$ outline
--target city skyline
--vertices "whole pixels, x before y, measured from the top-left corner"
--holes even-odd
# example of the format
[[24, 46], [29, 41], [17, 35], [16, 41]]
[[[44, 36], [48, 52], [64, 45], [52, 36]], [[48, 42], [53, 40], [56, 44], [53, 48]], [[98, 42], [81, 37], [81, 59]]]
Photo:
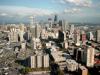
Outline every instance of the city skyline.
[[43, 20], [47, 20], [48, 17], [53, 18], [56, 13], [59, 17], [59, 19], [64, 19], [68, 21], [68, 22], [72, 22], [89, 23], [100, 23], [99, 18], [100, 20], [100, 6], [99, 8], [100, 4], [100, 1], [98, 0], [41, 0], [43, 1], [39, 0], [0, 0], [0, 21], [1, 23], [6, 22], [4, 23], [9, 22], [29, 22], [29, 17], [32, 16], [36, 16], [36, 19], [41, 20], [41, 19]]

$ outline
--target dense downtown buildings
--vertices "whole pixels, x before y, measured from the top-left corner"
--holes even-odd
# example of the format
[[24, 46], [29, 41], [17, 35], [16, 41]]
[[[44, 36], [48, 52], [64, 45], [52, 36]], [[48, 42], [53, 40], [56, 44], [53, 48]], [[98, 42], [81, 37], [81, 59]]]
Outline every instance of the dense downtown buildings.
[[[1, 69], [8, 68], [7, 71], [5, 69], [4, 71], [0, 70], [0, 73], [5, 74], [11, 74], [15, 72], [16, 72], [19, 74], [26, 74], [31, 75], [31, 74], [35, 75], [40, 74], [38, 75], [44, 74], [48, 75], [49, 74], [53, 75], [58, 75], [59, 71], [60, 72], [64, 75], [70, 74], [73, 75], [87, 75], [89, 74], [94, 75], [95, 72], [99, 72], [97, 73], [99, 74], [100, 60], [99, 34], [99, 30], [94, 30], [95, 34], [94, 35], [92, 30], [84, 29], [84, 27], [72, 24], [70, 24], [66, 21], [64, 20], [56, 21], [58, 20], [57, 15], [54, 18], [54, 22], [53, 20], [49, 18], [48, 20], [49, 22], [43, 26], [42, 26], [34, 20], [32, 16], [29, 25], [19, 24], [20, 25], [11, 24], [3, 26], [3, 28], [6, 30], [2, 30], [2, 24], [0, 27], [1, 32], [0, 48], [0, 58], [4, 59], [6, 60], [1, 62], [8, 64], [6, 65], [9, 65], [7, 67], [4, 63]], [[11, 71], [9, 70], [17, 68], [17, 70]], [[8, 56], [4, 56], [5, 54], [3, 53], [7, 53]], [[10, 56], [8, 55], [10, 51]], [[9, 56], [9, 58], [10, 59], [5, 58], [8, 57]], [[12, 64], [14, 64], [13, 68], [12, 65]], [[12, 62], [12, 63], [10, 62], [11, 60]], [[10, 64], [11, 68], [9, 66]]]
[[[56, 13], [51, 12], [48, 10], [42, 10], [40, 5], [42, 2], [37, 2], [40, 0], [25, 0], [29, 6], [30, 7], [35, 5], [39, 7], [39, 9], [35, 8], [35, 9], [24, 7], [20, 8], [20, 4], [25, 2], [23, 0], [19, 0], [18, 2], [20, 2], [19, 6], [19, 7], [11, 6], [12, 7], [7, 7], [1, 10], [0, 11], [0, 75], [100, 75], [100, 24], [94, 24], [94, 21], [98, 22], [98, 19], [94, 20], [95, 16], [94, 16], [96, 13], [97, 18], [100, 16], [98, 13], [90, 12], [86, 15], [85, 11], [81, 10], [87, 8], [88, 6], [87, 10], [93, 7], [93, 9], [100, 5], [100, 3], [95, 6], [90, 6], [92, 2], [91, 3], [92, 0], [47, 0], [43, 1], [44, 4], [47, 1], [54, 1], [53, 3], [55, 4], [55, 5], [49, 4], [51, 5], [50, 9], [54, 10], [55, 12]], [[59, 5], [61, 2], [61, 5], [65, 4], [64, 8], [68, 5], [72, 6], [71, 7], [67, 9], [62, 13], [58, 13], [63, 10], [62, 7], [61, 7], [57, 7], [56, 4], [55, 1], [60, 1], [60, 3], [58, 2]], [[38, 3], [32, 2], [34, 4], [30, 5], [27, 1], [34, 1]], [[5, 13], [9, 12], [12, 8], [13, 7], [13, 11], [8, 14]], [[43, 9], [45, 7], [49, 3], [42, 5]], [[9, 10], [4, 13], [1, 14], [2, 10], [4, 12], [5, 10]], [[5, 18], [6, 20], [8, 15], [10, 19], [4, 21]], [[10, 0], [12, 1], [7, 0], [10, 1], [7, 3], [11, 3], [14, 1]], [[0, 9], [4, 7], [2, 6], [1, 8], [1, 1], [0, 3]], [[73, 7], [74, 3], [76, 6], [75, 8], [73, 8]], [[91, 13], [93, 17], [89, 17]], [[90, 23], [85, 23], [85, 21], [88, 22], [92, 22]], [[16, 2], [15, 0], [15, 6], [17, 3], [17, 0]], [[78, 13], [79, 18], [78, 20], [77, 15]], [[61, 11], [57, 12], [57, 10], [58, 9]], [[72, 3], [71, 5], [66, 3]], [[80, 8], [82, 9], [76, 9], [76, 8]], [[86, 19], [88, 19], [92, 20], [90, 21]], [[73, 19], [74, 20], [76, 21], [74, 23]], [[21, 19], [25, 21], [21, 21], [21, 20]], [[23, 1], [24, 2], [21, 2], [19, 1]], [[74, 9], [69, 10], [72, 8]], [[16, 17], [12, 16], [15, 15]], [[58, 8], [56, 9], [54, 7]], [[14, 13], [15, 11], [16, 15]], [[88, 16], [87, 17], [87, 18], [84, 17]], [[83, 14], [80, 13], [82, 12]]]

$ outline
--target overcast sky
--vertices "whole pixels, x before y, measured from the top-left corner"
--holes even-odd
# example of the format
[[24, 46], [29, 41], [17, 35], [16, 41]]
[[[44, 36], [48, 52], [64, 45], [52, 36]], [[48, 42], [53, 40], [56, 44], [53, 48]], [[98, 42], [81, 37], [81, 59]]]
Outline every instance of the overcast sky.
[[44, 19], [47, 17], [51, 17], [55, 14], [57, 14], [59, 16], [60, 20], [61, 18], [67, 20], [69, 22], [80, 22], [85, 23], [83, 22], [92, 23], [100, 23], [100, 0], [0, 0], [0, 22], [10, 22], [12, 21], [17, 22], [21, 22], [21, 21], [23, 22], [29, 19], [30, 16], [35, 16], [41, 19], [43, 18]]

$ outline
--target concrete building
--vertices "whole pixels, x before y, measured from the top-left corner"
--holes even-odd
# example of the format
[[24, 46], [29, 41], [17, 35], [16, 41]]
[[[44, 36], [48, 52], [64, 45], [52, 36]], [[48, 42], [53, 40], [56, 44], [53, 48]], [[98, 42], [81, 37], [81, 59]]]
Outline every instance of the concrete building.
[[77, 48], [76, 59], [77, 61], [81, 63], [83, 62], [84, 64], [85, 60], [85, 56], [84, 49], [80, 48], [78, 50]]
[[74, 25], [71, 25], [70, 27], [70, 31], [69, 38], [72, 38], [74, 41], [74, 29], [75, 29]]
[[32, 68], [40, 68], [44, 67], [45, 68], [49, 67], [49, 55], [47, 54], [35, 54], [37, 55], [30, 56], [28, 62], [29, 67]]
[[42, 55], [37, 55], [36, 58], [37, 62], [36, 65], [37, 63], [37, 68], [41, 68], [43, 63], [42, 62], [43, 58], [42, 60]]
[[82, 45], [86, 45], [86, 35], [85, 31], [82, 31], [81, 37], [82, 43]]
[[99, 42], [100, 42], [100, 30], [97, 30], [96, 33], [96, 41]]
[[39, 38], [40, 36], [40, 34], [42, 30], [41, 31], [41, 26], [38, 24], [36, 24], [35, 27], [35, 38]]
[[95, 49], [93, 47], [89, 46], [86, 51], [86, 66], [89, 67], [93, 67], [94, 65], [94, 59]]
[[67, 67], [68, 71], [72, 71], [71, 72], [78, 70], [78, 64], [75, 60], [69, 59], [67, 59], [66, 62]]
[[18, 42], [18, 32], [16, 28], [11, 28], [9, 34], [8, 35], [10, 43], [11, 42]]
[[43, 67], [49, 67], [49, 55], [43, 55]]
[[68, 49], [68, 41], [64, 41], [64, 45], [63, 45], [65, 49]]
[[67, 21], [63, 20], [62, 23], [62, 27], [63, 31], [67, 32], [65, 31], [69, 30], [69, 25]]
[[94, 40], [94, 36], [92, 32], [90, 32], [90, 35], [89, 40]]
[[67, 32], [63, 31], [64, 36], [64, 40], [66, 40], [66, 33]]
[[24, 40], [23, 35], [24, 37], [25, 29], [24, 31], [25, 27], [24, 24], [22, 24], [18, 27], [20, 28], [19, 34], [20, 38], [20, 42], [23, 42]]
[[52, 23], [53, 25], [52, 20], [50, 17], [48, 20], [49, 24], [49, 28], [52, 29]]
[[75, 36], [74, 39], [76, 46], [80, 46], [80, 29], [76, 29], [75, 31], [75, 35], [73, 36]]
[[30, 68], [36, 68], [36, 62], [37, 64], [36, 59], [36, 55], [32, 56], [30, 56], [29, 59], [29, 63], [28, 63]]

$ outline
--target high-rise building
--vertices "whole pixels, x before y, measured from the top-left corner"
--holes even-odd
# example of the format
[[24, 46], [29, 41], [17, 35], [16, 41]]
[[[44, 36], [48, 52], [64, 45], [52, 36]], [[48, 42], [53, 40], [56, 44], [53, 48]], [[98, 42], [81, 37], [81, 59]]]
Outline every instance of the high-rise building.
[[49, 23], [49, 28], [52, 28], [52, 19], [50, 18], [48, 19]]
[[93, 67], [94, 65], [94, 57], [95, 51], [93, 47], [89, 46], [86, 51], [86, 66], [89, 67]]
[[93, 32], [88, 33], [90, 34], [89, 40], [94, 40], [94, 37]]
[[59, 42], [63, 42], [64, 40], [64, 33], [60, 30], [59, 29], [58, 38]]
[[86, 45], [86, 35], [85, 31], [82, 31], [81, 37], [82, 43], [82, 45]]
[[29, 63], [28, 61], [29, 67], [34, 68], [36, 68], [36, 62], [37, 64], [36, 60], [36, 56], [34, 55], [35, 56], [30, 56], [29, 59]]
[[57, 15], [55, 15], [54, 20], [54, 22], [57, 22], [58, 19]]
[[41, 26], [38, 24], [36, 24], [35, 29], [35, 38], [39, 38], [42, 30], [41, 31]]
[[49, 55], [43, 55], [43, 64], [44, 62], [43, 67], [49, 67]]
[[67, 32], [65, 31], [69, 30], [69, 25], [67, 21], [63, 20], [62, 21], [62, 27], [63, 31]]
[[35, 16], [31, 16], [30, 19], [30, 24], [31, 26], [35, 25]]
[[72, 38], [74, 41], [74, 25], [71, 25], [70, 27], [70, 31], [69, 38]]
[[62, 27], [63, 23], [63, 21], [61, 20], [59, 20], [59, 26]]
[[37, 62], [36, 65], [37, 63], [37, 68], [41, 68], [42, 66], [42, 55], [38, 55], [36, 56], [37, 58], [36, 57]]
[[99, 42], [100, 42], [100, 30], [97, 30], [96, 33], [96, 41]]
[[30, 56], [28, 62], [29, 67], [34, 68], [38, 68], [45, 67], [43, 68], [47, 67], [45, 68], [49, 67], [49, 55], [47, 54], [35, 54], [37, 55]]
[[8, 36], [9, 37], [9, 41], [12, 42], [18, 42], [18, 32], [16, 28], [11, 28]]
[[76, 46], [80, 46], [80, 29], [76, 29], [75, 32], [75, 36], [74, 34], [75, 38], [74, 39]]
[[80, 48], [78, 50], [77, 48], [76, 60], [80, 63], [82, 63], [83, 61], [83, 64], [85, 60], [84, 55], [84, 49]]
[[66, 39], [64, 42], [64, 48], [67, 49], [68, 49], [68, 41]]
[[42, 30], [41, 26], [37, 23], [37, 24], [34, 25], [36, 26], [31, 26], [30, 29], [30, 31], [32, 38], [39, 38], [41, 34]]
[[57, 25], [58, 18], [56, 14], [54, 17], [54, 23], [53, 27], [56, 27]]
[[24, 37], [23, 37], [25, 32], [25, 28], [24, 24], [21, 24], [20, 26], [20, 30], [19, 34], [20, 38], [20, 42], [23, 42], [24, 41]]

